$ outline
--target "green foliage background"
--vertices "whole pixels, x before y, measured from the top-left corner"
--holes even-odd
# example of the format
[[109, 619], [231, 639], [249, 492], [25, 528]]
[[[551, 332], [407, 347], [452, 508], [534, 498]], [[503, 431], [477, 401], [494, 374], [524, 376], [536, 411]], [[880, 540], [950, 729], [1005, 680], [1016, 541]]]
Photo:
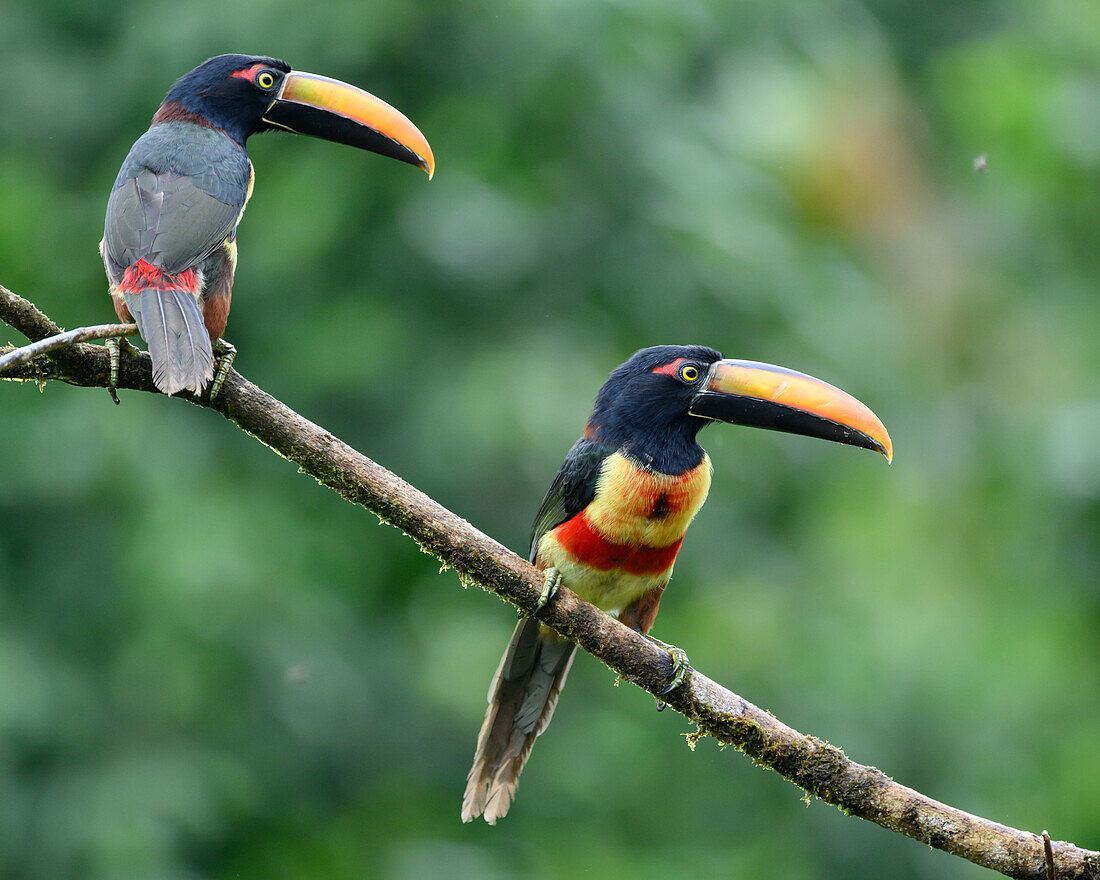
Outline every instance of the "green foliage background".
[[[115, 169], [176, 76], [220, 51], [264, 52], [368, 88], [403, 109], [431, 139], [439, 164], [433, 183], [410, 167], [321, 141], [266, 135], [251, 144], [259, 184], [239, 234], [241, 256], [229, 329], [242, 373], [522, 553], [537, 505], [607, 372], [641, 345], [689, 341], [810, 372], [853, 392], [879, 412], [895, 439], [895, 465], [854, 449], [750, 430], [712, 428], [702, 436], [717, 468], [711, 497], [685, 544], [655, 632], [736, 691], [932, 796], [1002, 822], [1100, 848], [1100, 297], [1100, 7], [1092, 0], [585, 2], [350, 3], [0, 1], [0, 280], [70, 327], [113, 319], [96, 247]], [[215, 414], [152, 395], [126, 394], [117, 409], [102, 391], [5, 385], [0, 398], [0, 876], [22, 880], [606, 877], [967, 878], [986, 872], [828, 808], [710, 741], [686, 748], [687, 723], [581, 657], [550, 732], [539, 741], [512, 813], [498, 828], [458, 823], [459, 802], [489, 680], [513, 621], [511, 610], [444, 573], [411, 542], [302, 476]]]

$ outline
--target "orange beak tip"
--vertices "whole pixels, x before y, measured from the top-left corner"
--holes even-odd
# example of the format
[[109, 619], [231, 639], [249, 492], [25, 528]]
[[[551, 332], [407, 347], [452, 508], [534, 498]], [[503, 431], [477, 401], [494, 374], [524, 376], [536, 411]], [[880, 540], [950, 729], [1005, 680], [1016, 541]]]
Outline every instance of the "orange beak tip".
[[435, 160], [430, 145], [415, 124], [395, 108], [376, 96], [341, 81], [301, 71], [292, 71], [286, 77], [280, 90], [265, 113], [264, 120], [270, 124], [301, 134], [312, 135], [384, 155], [423, 168], [431, 181], [435, 170]]
[[882, 438], [874, 438], [880, 447], [879, 451], [886, 458], [888, 465], [892, 464], [893, 458], [893, 453], [892, 440], [883, 428]]

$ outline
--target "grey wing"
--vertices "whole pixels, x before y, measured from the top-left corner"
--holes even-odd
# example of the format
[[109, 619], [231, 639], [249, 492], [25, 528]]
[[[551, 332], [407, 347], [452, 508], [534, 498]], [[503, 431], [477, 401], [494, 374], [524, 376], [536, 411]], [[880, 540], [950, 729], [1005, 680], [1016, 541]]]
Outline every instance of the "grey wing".
[[197, 265], [233, 232], [241, 207], [223, 203], [200, 190], [189, 177], [145, 169], [112, 192], [108, 202], [104, 237], [106, 253], [113, 263], [124, 268], [143, 259], [173, 275]]
[[104, 246], [110, 269], [121, 271], [141, 259], [174, 274], [196, 266], [233, 232], [247, 198], [250, 169], [246, 152], [216, 129], [181, 123], [167, 123], [152, 128], [135, 143], [121, 169], [107, 205]]

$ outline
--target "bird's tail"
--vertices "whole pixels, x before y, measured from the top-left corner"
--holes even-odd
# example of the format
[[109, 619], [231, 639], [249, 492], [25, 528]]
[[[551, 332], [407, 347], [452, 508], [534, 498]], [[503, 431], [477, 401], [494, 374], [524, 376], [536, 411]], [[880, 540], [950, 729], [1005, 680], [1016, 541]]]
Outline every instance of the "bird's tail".
[[520, 774], [529, 756], [535, 740], [545, 729], [550, 721], [575, 653], [575, 645], [561, 638], [536, 620], [525, 618], [519, 621], [490, 686], [488, 694], [489, 706], [478, 738], [473, 765], [469, 773], [462, 806], [462, 821], [467, 822], [480, 815], [491, 825], [506, 814], [513, 799]]
[[167, 395], [186, 389], [198, 395], [213, 378], [214, 362], [211, 340], [198, 304], [198, 277], [193, 268], [173, 276], [141, 259], [134, 265], [127, 268], [119, 287], [146, 343], [153, 363], [153, 379], [157, 387]]

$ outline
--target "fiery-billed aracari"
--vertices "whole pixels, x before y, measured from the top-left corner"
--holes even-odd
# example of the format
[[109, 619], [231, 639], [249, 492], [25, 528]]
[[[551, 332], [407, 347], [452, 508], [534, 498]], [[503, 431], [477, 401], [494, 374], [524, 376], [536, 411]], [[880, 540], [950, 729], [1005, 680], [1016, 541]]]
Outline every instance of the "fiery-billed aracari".
[[[231, 361], [234, 349], [221, 339], [227, 322], [236, 258], [236, 229], [253, 188], [253, 169], [245, 146], [249, 135], [274, 129], [312, 135], [379, 153], [420, 167], [432, 176], [435, 160], [423, 135], [405, 116], [378, 98], [343, 82], [291, 69], [285, 62], [273, 58], [232, 54], [211, 58], [176, 81], [153, 118], [150, 128], [134, 144], [120, 169], [109, 198], [101, 250], [116, 311], [122, 321], [135, 321], [152, 357], [154, 382], [167, 394], [187, 389], [199, 394], [214, 376], [214, 344], [224, 353], [210, 396], [215, 396]], [[112, 347], [113, 373], [117, 371], [117, 339]]]
[[[711, 481], [711, 460], [697, 442], [698, 431], [712, 420], [768, 428], [851, 444], [892, 456], [891, 441], [883, 425], [867, 407], [839, 389], [801, 373], [751, 361], [726, 360], [707, 347], [666, 345], [641, 350], [613, 372], [598, 393], [583, 435], [572, 447], [552, 483], [534, 521], [529, 560], [547, 573], [540, 608], [555, 591], [559, 582], [644, 635], [650, 631], [688, 525], [706, 500]], [[480, 732], [462, 806], [463, 822], [481, 815], [491, 825], [506, 814], [535, 740], [549, 724], [576, 648], [533, 617], [520, 620], [488, 690], [489, 707]], [[675, 665], [668, 692], [684, 677], [686, 658], [678, 648], [658, 642], [669, 651]]]

